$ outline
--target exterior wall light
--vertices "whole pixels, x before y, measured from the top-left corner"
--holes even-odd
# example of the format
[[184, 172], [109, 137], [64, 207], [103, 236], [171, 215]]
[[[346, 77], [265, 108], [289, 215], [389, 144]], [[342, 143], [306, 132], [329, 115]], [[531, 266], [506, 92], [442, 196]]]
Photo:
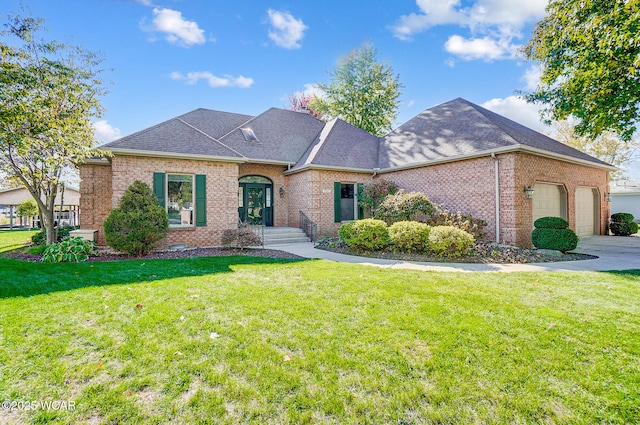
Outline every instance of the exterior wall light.
[[610, 203], [611, 201], [611, 194], [609, 193], [605, 193], [604, 196], [605, 201]]
[[284, 196], [285, 192], [282, 186], [281, 188], [280, 186], [279, 190], [279, 194], [282, 198]]
[[534, 189], [534, 188], [530, 186], [526, 186], [528, 187], [525, 187], [524, 191], [527, 199], [533, 199]]

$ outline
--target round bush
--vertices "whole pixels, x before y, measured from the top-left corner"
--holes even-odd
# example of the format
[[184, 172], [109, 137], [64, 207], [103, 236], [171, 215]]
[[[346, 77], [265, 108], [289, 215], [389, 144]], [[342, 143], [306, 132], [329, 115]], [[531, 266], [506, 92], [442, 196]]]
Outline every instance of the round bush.
[[611, 215], [611, 221], [617, 223], [633, 222], [634, 218], [633, 214], [627, 213], [615, 213]]
[[579, 238], [571, 229], [538, 228], [535, 228], [532, 233], [532, 242], [534, 246], [540, 249], [546, 249], [557, 250], [563, 252], [574, 250], [576, 248]]
[[395, 223], [388, 228], [389, 236], [394, 245], [394, 249], [397, 251], [410, 253], [415, 252], [423, 252], [427, 250], [429, 245], [429, 240], [430, 226], [423, 223], [412, 221], [401, 221]]
[[387, 225], [384, 221], [373, 219], [364, 219], [342, 225], [339, 231], [339, 235], [350, 248], [358, 250], [373, 251], [380, 250], [386, 247], [388, 243], [389, 237]]
[[469, 253], [475, 243], [475, 239], [470, 233], [453, 226], [436, 226], [431, 228], [429, 236], [429, 244], [432, 251], [439, 256], [450, 257], [460, 257]]
[[553, 217], [550, 216], [546, 217], [542, 217], [538, 219], [534, 222], [534, 228], [557, 229], [566, 229], [570, 226], [568, 222], [562, 218], [558, 217]]
[[632, 221], [630, 222], [614, 222], [610, 223], [609, 227], [612, 233], [617, 236], [629, 236], [638, 232], [638, 224]]
[[338, 234], [339, 237], [349, 246], [355, 234], [354, 226], [356, 222], [354, 221], [350, 221], [352, 222], [343, 223], [339, 229]]
[[157, 198], [146, 183], [136, 180], [125, 192], [120, 200], [118, 208], [112, 210], [104, 223], [105, 238], [108, 245], [118, 250], [132, 255], [141, 256], [151, 251], [159, 241], [166, 237], [168, 226], [168, 218], [166, 210], [158, 204]]
[[380, 204], [374, 214], [375, 218], [383, 220], [390, 224], [400, 221], [426, 219], [432, 215], [437, 211], [436, 207], [425, 194], [418, 192], [407, 192], [401, 190], [393, 194], [387, 195]]

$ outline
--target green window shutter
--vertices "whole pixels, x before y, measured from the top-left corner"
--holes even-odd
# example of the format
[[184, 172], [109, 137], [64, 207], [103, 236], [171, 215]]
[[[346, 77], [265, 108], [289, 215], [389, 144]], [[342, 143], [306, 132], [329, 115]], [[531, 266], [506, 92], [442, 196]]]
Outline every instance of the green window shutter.
[[199, 174], [195, 176], [195, 221], [196, 226], [206, 226], [206, 175]]
[[356, 188], [357, 190], [357, 194], [358, 206], [357, 204], [358, 212], [358, 219], [363, 219], [364, 217], [364, 209], [362, 205], [360, 203], [362, 199], [364, 187], [362, 183], [358, 183]]
[[334, 182], [334, 222], [341, 222], [341, 183], [339, 182]]
[[159, 206], [165, 207], [165, 193], [166, 185], [165, 183], [166, 177], [165, 173], [158, 172], [154, 172], [153, 177], [153, 190], [158, 200]]

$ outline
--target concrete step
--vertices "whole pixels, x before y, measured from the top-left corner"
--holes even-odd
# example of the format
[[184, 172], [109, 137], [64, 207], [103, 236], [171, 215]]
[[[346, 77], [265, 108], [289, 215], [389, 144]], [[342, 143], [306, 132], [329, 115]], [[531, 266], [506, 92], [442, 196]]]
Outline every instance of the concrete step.
[[302, 230], [298, 228], [284, 227], [264, 227], [264, 245], [284, 244], [304, 242], [310, 242], [310, 240]]

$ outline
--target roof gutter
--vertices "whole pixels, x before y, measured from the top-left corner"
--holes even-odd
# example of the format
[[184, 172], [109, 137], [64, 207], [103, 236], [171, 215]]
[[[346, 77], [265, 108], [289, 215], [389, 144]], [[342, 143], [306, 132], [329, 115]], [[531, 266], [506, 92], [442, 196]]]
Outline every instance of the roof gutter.
[[338, 171], [347, 172], [362, 173], [371, 174], [373, 169], [369, 168], [365, 169], [361, 168], [340, 167], [334, 166], [328, 166], [309, 164], [296, 169], [292, 169], [284, 172], [285, 175], [289, 175], [294, 174], [300, 172], [311, 170], [321, 170]]
[[443, 164], [465, 160], [478, 158], [513, 152], [523, 152], [541, 156], [579, 164], [609, 171], [617, 171], [619, 168], [605, 164], [600, 164], [589, 161], [547, 151], [518, 144], [516, 145], [482, 151], [471, 154], [453, 156], [436, 160], [421, 162], [417, 162], [406, 165], [395, 167], [389, 167], [379, 170], [378, 173], [387, 173], [434, 165]]
[[158, 151], [137, 150], [131, 149], [112, 148], [108, 149], [104, 149], [115, 154], [145, 157], [156, 157], [174, 159], [186, 159], [204, 161], [217, 161], [241, 163], [246, 162], [246, 158], [218, 156], [195, 154], [162, 152]]

